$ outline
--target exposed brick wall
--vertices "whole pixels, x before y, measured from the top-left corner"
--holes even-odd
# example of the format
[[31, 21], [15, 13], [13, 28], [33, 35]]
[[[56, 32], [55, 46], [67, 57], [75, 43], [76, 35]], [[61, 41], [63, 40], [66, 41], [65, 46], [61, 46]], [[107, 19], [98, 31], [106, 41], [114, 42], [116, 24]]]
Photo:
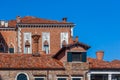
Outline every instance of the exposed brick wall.
[[45, 76], [46, 79], [45, 80], [47, 80], [48, 77], [49, 79], [50, 80], [56, 80], [57, 76], [67, 76], [67, 79], [70, 80], [71, 80], [71, 78], [73, 75], [80, 76], [80, 75], [83, 76], [83, 79], [86, 80], [85, 78], [86, 76], [85, 75], [88, 71], [89, 65], [88, 67], [88, 63], [66, 63], [68, 62], [64, 63], [65, 69], [66, 70], [0, 70], [1, 79], [4, 80], [15, 80], [16, 76], [21, 73], [24, 73], [28, 75], [29, 79], [30, 80], [34, 80], [34, 77], [37, 76]]
[[[42, 51], [42, 32], [49, 32], [50, 34], [50, 52], [51, 54], [55, 54], [60, 48], [60, 33], [63, 32], [68, 32], [68, 36], [69, 34], [68, 38], [70, 38], [70, 28], [23, 28], [21, 29], [22, 35], [21, 34], [22, 40], [22, 45], [21, 43], [22, 49], [22, 53], [23, 51], [23, 44], [24, 46], [23, 41], [24, 40], [23, 37], [24, 32], [31, 32], [32, 34], [36, 34], [36, 33], [41, 36], [39, 40], [39, 52]], [[34, 49], [34, 47], [31, 48]], [[33, 44], [32, 43], [32, 45], [33, 45]]]

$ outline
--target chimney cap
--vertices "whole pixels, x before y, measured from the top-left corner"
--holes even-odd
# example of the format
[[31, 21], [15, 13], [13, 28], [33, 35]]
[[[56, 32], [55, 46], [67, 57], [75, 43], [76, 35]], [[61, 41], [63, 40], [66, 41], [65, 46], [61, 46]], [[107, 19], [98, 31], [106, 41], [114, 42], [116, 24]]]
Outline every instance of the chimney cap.
[[61, 20], [64, 22], [67, 22], [67, 17], [65, 17]]
[[104, 51], [102, 50], [100, 50], [95, 53], [104, 53]]

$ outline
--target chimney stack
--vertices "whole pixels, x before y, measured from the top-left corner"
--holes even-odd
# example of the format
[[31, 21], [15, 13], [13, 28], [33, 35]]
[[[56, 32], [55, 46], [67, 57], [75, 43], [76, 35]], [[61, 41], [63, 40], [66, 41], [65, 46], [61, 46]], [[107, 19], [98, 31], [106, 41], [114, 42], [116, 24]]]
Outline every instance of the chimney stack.
[[97, 60], [101, 60], [102, 62], [104, 55], [104, 51], [98, 51], [97, 50], [96, 55]]
[[20, 18], [22, 17], [18, 16], [16, 18], [16, 22], [19, 23], [21, 22], [21, 19]]
[[73, 44], [73, 37], [70, 37], [69, 39], [69, 43], [72, 44]]
[[67, 22], [67, 18], [63, 18], [62, 20], [63, 22]]
[[76, 42], [78, 42], [79, 41], [78, 36], [76, 36], [75, 41]]
[[39, 49], [39, 41], [40, 35], [34, 34], [33, 36], [32, 34], [33, 44], [33, 48], [34, 48], [32, 52], [33, 54], [33, 56], [40, 56]]

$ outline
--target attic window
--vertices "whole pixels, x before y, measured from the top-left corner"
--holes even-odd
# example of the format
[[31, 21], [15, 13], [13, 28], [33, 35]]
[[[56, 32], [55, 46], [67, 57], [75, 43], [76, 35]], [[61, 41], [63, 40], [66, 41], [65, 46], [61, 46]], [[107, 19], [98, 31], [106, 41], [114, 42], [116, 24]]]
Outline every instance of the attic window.
[[86, 62], [86, 52], [68, 52], [67, 55], [67, 61], [70, 62]]

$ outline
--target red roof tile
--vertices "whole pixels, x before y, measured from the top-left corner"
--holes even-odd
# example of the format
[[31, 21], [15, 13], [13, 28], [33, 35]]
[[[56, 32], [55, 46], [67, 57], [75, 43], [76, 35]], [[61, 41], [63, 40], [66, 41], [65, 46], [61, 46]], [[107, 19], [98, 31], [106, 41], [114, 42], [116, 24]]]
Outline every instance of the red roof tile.
[[54, 20], [50, 20], [39, 18], [31, 16], [26, 16], [22, 18], [21, 19], [21, 23], [30, 23], [30, 24], [34, 23], [32, 24], [37, 23], [44, 23], [48, 24], [49, 23], [54, 23], [52, 24], [57, 23], [66, 23], [64, 22], [59, 22]]
[[44, 55], [39, 56], [41, 57], [36, 57], [31, 54], [6, 54], [2, 53], [4, 54], [0, 54], [0, 69], [63, 69], [64, 68], [62, 62], [59, 61], [55, 59], [50, 56]]
[[[23, 24], [68, 24], [70, 22], [60, 22], [55, 20], [51, 20], [39, 18], [31, 16], [26, 16], [22, 18], [20, 18], [20, 23]], [[15, 20], [10, 20], [8, 23], [9, 27], [16, 27], [17, 21]]]
[[90, 69], [120, 69], [120, 61], [118, 60], [110, 61], [112, 62], [103, 61], [91, 58], [88, 58], [88, 62], [90, 63]]

